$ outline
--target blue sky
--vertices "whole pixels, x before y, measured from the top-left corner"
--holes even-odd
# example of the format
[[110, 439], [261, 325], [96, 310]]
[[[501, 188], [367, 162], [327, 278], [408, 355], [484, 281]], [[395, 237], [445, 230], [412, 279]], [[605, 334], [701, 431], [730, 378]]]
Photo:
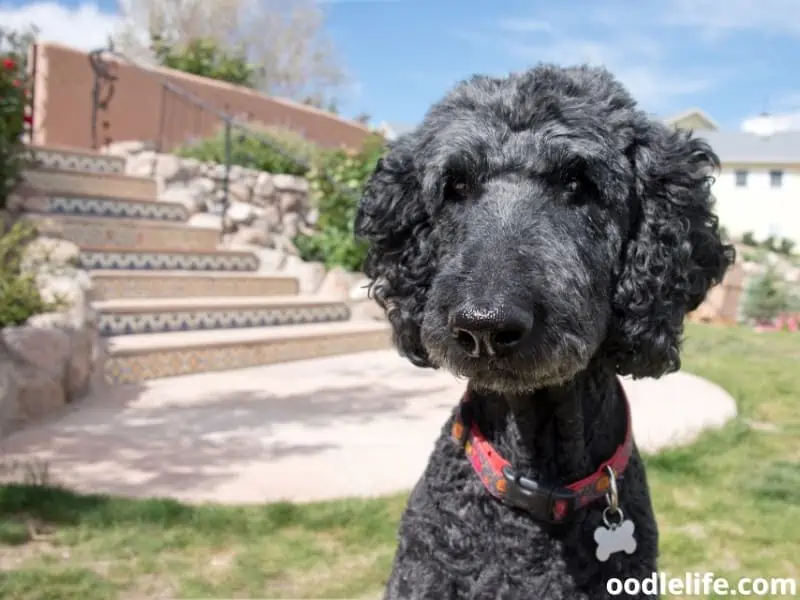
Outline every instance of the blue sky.
[[[782, 116], [792, 127], [800, 128], [800, 69], [796, 66], [800, 51], [800, 15], [796, 0], [608, 0], [601, 1], [577, 0], [561, 4], [534, 0], [324, 0], [328, 26], [352, 80], [344, 91], [343, 111], [351, 116], [364, 110], [375, 120], [414, 124], [420, 120], [428, 106], [458, 80], [476, 72], [499, 74], [545, 61], [567, 64], [588, 62], [604, 64], [625, 83], [646, 109], [663, 115], [692, 107], [700, 107], [726, 128], [739, 128], [742, 122], [765, 109]], [[0, 0], [0, 23], [13, 24], [34, 16], [42, 28], [42, 36], [80, 47], [100, 43], [114, 23], [114, 0], [66, 0], [45, 2]]]

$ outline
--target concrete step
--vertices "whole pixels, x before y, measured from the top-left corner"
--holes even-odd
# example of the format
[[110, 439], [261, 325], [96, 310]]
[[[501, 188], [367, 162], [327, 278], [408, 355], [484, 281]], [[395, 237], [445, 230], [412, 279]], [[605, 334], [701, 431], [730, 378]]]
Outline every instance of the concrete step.
[[67, 148], [60, 148], [52, 146], [30, 146], [35, 154], [38, 169], [87, 173], [114, 173], [123, 174], [125, 170], [125, 158], [118, 156], [108, 155], [81, 149]]
[[41, 203], [37, 208], [36, 214], [47, 214], [146, 220], [157, 221], [166, 221], [176, 223], [183, 223], [188, 220], [189, 214], [185, 207], [180, 204], [150, 200], [113, 198], [82, 195], [75, 196], [56, 194], [52, 194], [43, 199]]
[[80, 246], [101, 247], [109, 249], [146, 248], [154, 250], [165, 249], [190, 250], [216, 250], [220, 237], [220, 229], [189, 227], [182, 223], [144, 219], [99, 217], [93, 216], [28, 213], [25, 218], [36, 226], [40, 233], [72, 241]]
[[104, 368], [104, 378], [109, 383], [131, 383], [186, 374], [226, 370], [389, 348], [392, 344], [388, 324], [371, 322], [341, 322], [333, 323], [243, 329], [147, 334], [109, 338], [107, 342], [108, 355]]
[[225, 250], [211, 251], [168, 249], [117, 249], [111, 250], [101, 247], [83, 247], [79, 256], [79, 265], [82, 269], [160, 271], [168, 270], [250, 272], [257, 271], [259, 267], [259, 258], [251, 252]]
[[345, 302], [311, 296], [281, 296], [277, 297], [216, 297], [137, 299], [125, 299], [95, 302], [92, 307], [99, 313], [98, 328], [100, 335], [105, 336], [264, 327], [347, 321], [350, 317], [350, 310]]
[[34, 187], [47, 194], [60, 195], [97, 197], [124, 199], [157, 199], [157, 185], [155, 179], [131, 176], [118, 173], [105, 173], [49, 170], [45, 169], [33, 169], [24, 171], [24, 178]]
[[218, 296], [263, 296], [297, 295], [299, 291], [299, 284], [296, 278], [283, 276], [248, 273], [161, 271], [97, 270], [92, 272], [93, 290], [93, 298], [100, 300], [160, 298], [180, 298]]

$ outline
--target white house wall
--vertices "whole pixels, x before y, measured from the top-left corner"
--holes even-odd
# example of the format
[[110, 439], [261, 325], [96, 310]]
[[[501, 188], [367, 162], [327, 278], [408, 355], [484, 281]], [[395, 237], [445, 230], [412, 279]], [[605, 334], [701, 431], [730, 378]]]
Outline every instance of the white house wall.
[[772, 188], [770, 184], [770, 171], [776, 167], [750, 168], [741, 167], [748, 172], [746, 187], [736, 187], [735, 174], [736, 168], [723, 168], [712, 188], [713, 193], [716, 198], [716, 210], [721, 222], [732, 236], [740, 236], [746, 232], [752, 232], [756, 239], [760, 241], [771, 235], [778, 237], [788, 237], [800, 244], [800, 173], [784, 169], [781, 188]]

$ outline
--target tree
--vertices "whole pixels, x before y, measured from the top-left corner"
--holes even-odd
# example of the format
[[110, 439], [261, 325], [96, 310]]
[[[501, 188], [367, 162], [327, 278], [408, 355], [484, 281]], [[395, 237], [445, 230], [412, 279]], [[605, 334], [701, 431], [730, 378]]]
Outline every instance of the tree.
[[768, 323], [791, 307], [791, 297], [786, 288], [785, 282], [771, 265], [764, 273], [753, 281], [747, 290], [743, 309], [744, 315], [758, 323]]
[[322, 108], [335, 104], [337, 95], [347, 78], [339, 57], [325, 28], [325, 14], [315, 0], [121, 0], [119, 8], [124, 24], [114, 40], [120, 50], [136, 58], [157, 62], [156, 51], [150, 47], [151, 38], [141, 34], [147, 32], [162, 44], [182, 52], [201, 39], [203, 44], [216, 43], [217, 56], [240, 61], [246, 65], [260, 65], [252, 74], [252, 82], [255, 88], [267, 94], [286, 97]]
[[152, 33], [151, 38], [151, 47], [156, 59], [160, 65], [185, 72], [248, 87], [254, 87], [256, 69], [248, 63], [245, 57], [240, 53], [231, 52], [221, 47], [219, 43], [209, 38], [194, 38], [184, 45], [177, 46], [163, 41], [158, 34]]

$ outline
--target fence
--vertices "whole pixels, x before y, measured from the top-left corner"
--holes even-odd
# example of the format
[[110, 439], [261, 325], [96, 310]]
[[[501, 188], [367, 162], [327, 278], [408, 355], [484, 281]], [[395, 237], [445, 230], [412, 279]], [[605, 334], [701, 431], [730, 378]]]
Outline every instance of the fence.
[[166, 151], [185, 142], [188, 138], [213, 134], [218, 123], [215, 118], [208, 118], [209, 112], [165, 94], [164, 81], [190, 93], [218, 112], [295, 130], [311, 141], [327, 147], [359, 147], [372, 132], [364, 125], [315, 108], [283, 99], [264, 96], [249, 89], [164, 68], [146, 67], [110, 57], [105, 65], [111, 78], [100, 83], [102, 105], [97, 107], [98, 129], [94, 135], [87, 125], [92, 121], [95, 75], [88, 54], [55, 44], [43, 43], [33, 46], [35, 101], [35, 118], [33, 142], [38, 145], [86, 149], [92, 149], [114, 141], [136, 140], [157, 143]]

